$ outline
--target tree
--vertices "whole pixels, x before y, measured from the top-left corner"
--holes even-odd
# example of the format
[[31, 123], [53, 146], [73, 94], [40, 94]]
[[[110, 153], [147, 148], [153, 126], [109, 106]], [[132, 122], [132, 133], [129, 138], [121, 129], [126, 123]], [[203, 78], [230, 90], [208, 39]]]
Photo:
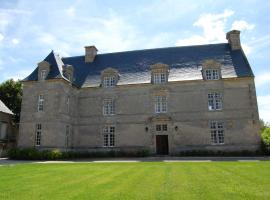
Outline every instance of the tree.
[[263, 119], [260, 119], [260, 132], [262, 133], [266, 128], [270, 127], [269, 123], [264, 121]]
[[261, 135], [262, 141], [262, 146], [263, 150], [265, 153], [270, 155], [270, 128], [268, 127], [266, 127], [262, 133]]
[[10, 79], [0, 84], [0, 100], [15, 114], [13, 118], [14, 123], [18, 123], [20, 119], [21, 104], [22, 98], [22, 86], [21, 82], [17, 81], [12, 80], [14, 79]]

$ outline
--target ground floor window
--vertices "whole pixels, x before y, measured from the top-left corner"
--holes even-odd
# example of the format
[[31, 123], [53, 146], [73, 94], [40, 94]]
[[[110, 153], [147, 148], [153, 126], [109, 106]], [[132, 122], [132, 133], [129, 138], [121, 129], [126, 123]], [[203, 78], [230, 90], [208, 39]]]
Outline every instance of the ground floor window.
[[167, 124], [157, 124], [156, 127], [156, 131], [167, 131]]
[[211, 121], [210, 123], [211, 139], [211, 143], [214, 144], [224, 144], [224, 124], [223, 122], [215, 121]]
[[113, 126], [106, 126], [106, 128], [105, 126], [103, 130], [104, 142], [104, 146], [107, 147], [114, 147], [115, 145], [115, 127]]
[[41, 144], [41, 139], [42, 129], [42, 125], [40, 124], [36, 124], [36, 131], [35, 144], [36, 146], [40, 146]]
[[68, 147], [69, 146], [70, 134], [70, 126], [68, 125], [66, 125], [66, 129], [65, 142], [65, 147]]
[[2, 140], [7, 139], [7, 123], [5, 122], [0, 122], [0, 139], [4, 139]]

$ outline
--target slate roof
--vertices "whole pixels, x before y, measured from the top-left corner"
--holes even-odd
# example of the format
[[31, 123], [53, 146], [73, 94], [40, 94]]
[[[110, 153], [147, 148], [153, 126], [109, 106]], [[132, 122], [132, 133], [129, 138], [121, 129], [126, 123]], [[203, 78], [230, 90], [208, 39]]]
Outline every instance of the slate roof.
[[[61, 58], [53, 52], [52, 52], [44, 59], [51, 64], [51, 71], [48, 76], [47, 79], [58, 78], [63, 78], [62, 70], [63, 64], [68, 64], [74, 66], [74, 84], [80, 87], [95, 87], [101, 85], [101, 80], [100, 76], [102, 71], [107, 68], [110, 67], [118, 70], [120, 77], [117, 85], [149, 83], [151, 82], [151, 76], [150, 65], [157, 63], [163, 63], [169, 65], [170, 70], [168, 80], [168, 81], [203, 80], [201, 69], [202, 71], [202, 63], [207, 59], [213, 59], [221, 63], [221, 70], [222, 78], [248, 77], [252, 77], [254, 76], [246, 57], [242, 50], [236, 50], [232, 51], [228, 43], [222, 43], [220, 44], [215, 44], [191, 46], [162, 48], [141, 50], [121, 52], [101, 54], [97, 54], [93, 63], [85, 63], [84, 56], [67, 57]], [[38, 79], [37, 68], [23, 81], [31, 81]]]
[[0, 112], [1, 112], [13, 115], [13, 113], [0, 99]]

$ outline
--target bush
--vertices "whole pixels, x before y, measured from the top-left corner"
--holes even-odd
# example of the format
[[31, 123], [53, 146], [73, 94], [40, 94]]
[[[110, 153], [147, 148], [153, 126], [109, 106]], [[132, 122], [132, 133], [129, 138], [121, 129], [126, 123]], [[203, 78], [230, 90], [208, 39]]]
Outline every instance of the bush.
[[266, 128], [265, 128], [261, 135], [262, 143], [262, 150], [265, 154], [270, 155], [270, 128], [268, 127]]
[[178, 156], [199, 156], [197, 157], [204, 156], [214, 156], [228, 157], [241, 156], [245, 157], [246, 156], [256, 156], [261, 155], [261, 152], [259, 151], [250, 151], [246, 150], [238, 151], [222, 151], [204, 150], [190, 150], [186, 151], [182, 151], [175, 155]]
[[33, 148], [27, 148], [23, 149], [16, 148], [9, 150], [8, 155], [10, 159], [33, 160], [53, 160], [68, 159], [85, 158], [89, 158], [120, 157], [144, 157], [150, 155], [149, 151], [145, 149], [130, 152], [124, 151], [115, 150], [105, 151], [94, 151], [96, 152], [88, 151], [60, 151], [59, 149], [49, 150], [40, 150]]

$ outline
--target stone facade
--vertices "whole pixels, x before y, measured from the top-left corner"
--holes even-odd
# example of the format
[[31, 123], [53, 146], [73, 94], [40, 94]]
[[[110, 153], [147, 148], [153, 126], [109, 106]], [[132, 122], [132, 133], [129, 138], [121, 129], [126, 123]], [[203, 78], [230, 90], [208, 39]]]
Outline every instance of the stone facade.
[[[113, 87], [104, 87], [102, 81], [100, 85], [95, 87], [79, 87], [64, 78], [30, 81], [23, 81], [23, 96], [18, 147], [23, 147], [54, 148], [80, 150], [106, 150], [111, 149], [131, 151], [133, 150], [148, 149], [153, 153], [159, 152], [157, 148], [165, 148], [159, 146], [157, 139], [160, 134], [166, 136], [168, 154], [175, 154], [180, 151], [193, 150], [221, 150], [225, 151], [256, 150], [259, 146], [260, 141], [259, 134], [259, 122], [254, 77], [245, 77], [223, 78], [220, 68], [221, 64], [217, 61], [204, 59], [202, 63], [202, 79], [196, 80], [170, 81], [169, 77], [171, 72], [166, 64], [157, 63], [148, 67], [152, 70], [159, 70], [164, 68], [166, 72], [165, 84], [154, 84], [152, 80], [147, 83], [117, 85]], [[217, 92], [221, 94], [221, 100], [222, 108], [214, 110], [209, 109], [209, 98], [208, 93]], [[221, 133], [217, 133], [217, 137], [224, 137], [224, 142], [213, 142], [211, 126], [211, 122], [222, 122]], [[219, 80], [205, 80], [204, 70], [212, 67], [219, 70], [220, 76]], [[166, 96], [166, 111], [157, 113], [155, 108], [156, 96]], [[113, 127], [113, 140], [113, 145], [105, 145], [104, 130], [106, 126]], [[122, 80], [121, 73], [110, 66], [105, 70], [100, 71], [100, 80], [107, 74], [121, 74], [113, 81]], [[107, 98], [113, 102], [114, 110], [108, 115], [104, 114], [104, 102]], [[38, 100], [41, 93], [44, 97], [43, 111], [38, 111]], [[40, 144], [37, 146], [37, 124], [41, 124]]]

